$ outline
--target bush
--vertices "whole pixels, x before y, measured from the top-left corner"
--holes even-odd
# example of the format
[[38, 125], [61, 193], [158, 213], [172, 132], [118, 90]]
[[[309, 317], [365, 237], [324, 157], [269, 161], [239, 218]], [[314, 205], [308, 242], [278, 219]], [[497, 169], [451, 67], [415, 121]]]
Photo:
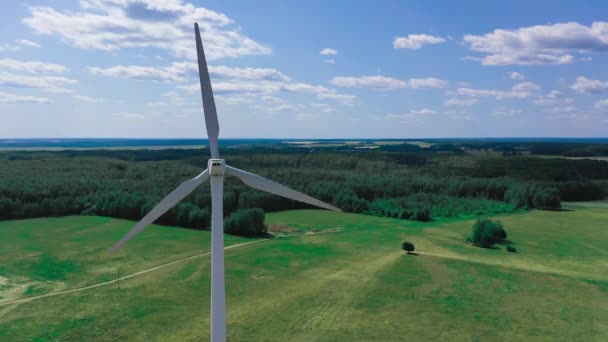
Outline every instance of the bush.
[[403, 242], [402, 247], [403, 251], [404, 250], [409, 254], [415, 250], [415, 247], [413, 243], [409, 242]]
[[509, 245], [510, 246], [507, 246], [506, 250], [509, 252], [513, 253], [517, 253], [517, 252], [516, 248]]
[[477, 220], [473, 227], [471, 238], [472, 243], [477, 246], [484, 247], [491, 247], [496, 243], [504, 240], [508, 237], [503, 225], [500, 222], [491, 220], [491, 219], [484, 218]]
[[533, 204], [534, 208], [541, 209], [551, 210], [552, 209], [558, 209], [561, 207], [560, 198], [560, 190], [556, 188], [545, 188], [536, 192], [533, 198]]
[[416, 221], [427, 222], [431, 221], [431, 217], [430, 210], [428, 209], [424, 209], [422, 210], [417, 210], [412, 216], [411, 214], [410, 220]]
[[264, 211], [259, 208], [252, 208], [250, 209], [239, 209], [226, 218], [224, 222], [224, 231], [229, 234], [249, 237], [266, 235], [267, 231], [267, 228], [264, 223]]

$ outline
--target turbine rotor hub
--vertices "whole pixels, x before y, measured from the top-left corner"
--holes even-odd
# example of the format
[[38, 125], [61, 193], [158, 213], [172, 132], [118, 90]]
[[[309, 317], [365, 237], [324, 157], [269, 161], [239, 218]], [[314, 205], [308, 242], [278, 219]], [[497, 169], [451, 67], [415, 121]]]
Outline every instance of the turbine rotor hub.
[[208, 168], [210, 176], [223, 176], [225, 173], [225, 163], [224, 159], [209, 159], [208, 162]]

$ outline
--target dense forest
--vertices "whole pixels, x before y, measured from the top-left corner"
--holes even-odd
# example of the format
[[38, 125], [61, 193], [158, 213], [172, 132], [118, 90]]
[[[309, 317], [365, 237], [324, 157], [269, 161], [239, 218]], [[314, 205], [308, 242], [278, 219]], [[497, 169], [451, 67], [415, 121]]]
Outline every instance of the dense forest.
[[[501, 154], [477, 155], [460, 146], [439, 144], [425, 150], [410, 144], [382, 146], [378, 149], [342, 150], [338, 148], [315, 148], [264, 146], [233, 146], [223, 149], [222, 154], [228, 163], [277, 181], [351, 212], [413, 220], [426, 221], [439, 217], [508, 212], [533, 208], [546, 209], [560, 209], [560, 201], [595, 200], [607, 196], [608, 162], [597, 160], [577, 160]], [[207, 151], [199, 149], [167, 149], [163, 150], [108, 150], [26, 151], [0, 152], [0, 219], [12, 219], [79, 214], [91, 214], [138, 220], [181, 182], [198, 174], [206, 167]], [[305, 205], [247, 188], [237, 179], [227, 178], [225, 187], [224, 214], [228, 216], [239, 209], [260, 208], [267, 212], [306, 207]], [[204, 185], [160, 219], [160, 223], [203, 229], [208, 227], [210, 219], [210, 202], [209, 187]]]

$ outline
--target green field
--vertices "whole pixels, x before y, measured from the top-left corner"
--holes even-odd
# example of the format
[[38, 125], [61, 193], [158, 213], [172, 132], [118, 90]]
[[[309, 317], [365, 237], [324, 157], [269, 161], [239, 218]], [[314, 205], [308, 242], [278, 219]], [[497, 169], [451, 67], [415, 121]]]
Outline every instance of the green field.
[[[563, 340], [608, 341], [608, 211], [606, 207], [589, 205], [570, 208], [561, 212], [535, 211], [499, 217], [519, 253], [511, 255], [503, 249], [481, 249], [463, 243], [474, 221], [462, 220], [424, 223], [343, 213], [308, 210], [290, 211], [267, 214], [267, 222], [292, 228], [292, 234], [317, 233], [264, 240], [255, 240], [226, 236], [226, 245], [239, 245], [226, 251], [226, 273], [229, 341], [292, 341], [501, 340]], [[115, 255], [107, 255], [107, 249], [131, 227], [132, 222], [101, 217], [74, 216], [70, 217], [0, 222], [0, 341], [149, 341], [207, 341], [209, 334], [209, 255], [209, 232], [152, 226]], [[182, 258], [196, 257], [99, 287], [22, 302], [11, 301], [101, 283]], [[403, 240], [414, 242], [418, 256], [407, 256], [400, 248]]]

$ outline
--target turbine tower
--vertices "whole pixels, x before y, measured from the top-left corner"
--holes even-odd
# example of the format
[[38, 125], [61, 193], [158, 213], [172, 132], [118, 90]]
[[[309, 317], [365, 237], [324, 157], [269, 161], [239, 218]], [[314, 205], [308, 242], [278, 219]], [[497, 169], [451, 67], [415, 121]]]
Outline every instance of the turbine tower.
[[224, 342], [226, 338], [226, 318], [224, 272], [223, 211], [223, 195], [224, 175], [234, 176], [250, 187], [304, 203], [334, 211], [341, 211], [340, 209], [319, 200], [257, 175], [226, 165], [225, 161], [220, 158], [218, 145], [219, 125], [209, 74], [198, 25], [195, 23], [195, 31], [199, 74], [202, 97], [203, 107], [211, 157], [208, 161], [207, 168], [196, 177], [184, 182], [163, 199], [130, 230], [120, 241], [113, 246], [110, 252], [115, 251], [191, 193], [204, 182], [210, 178], [212, 206], [211, 226], [212, 236], [211, 259], [211, 342]]

